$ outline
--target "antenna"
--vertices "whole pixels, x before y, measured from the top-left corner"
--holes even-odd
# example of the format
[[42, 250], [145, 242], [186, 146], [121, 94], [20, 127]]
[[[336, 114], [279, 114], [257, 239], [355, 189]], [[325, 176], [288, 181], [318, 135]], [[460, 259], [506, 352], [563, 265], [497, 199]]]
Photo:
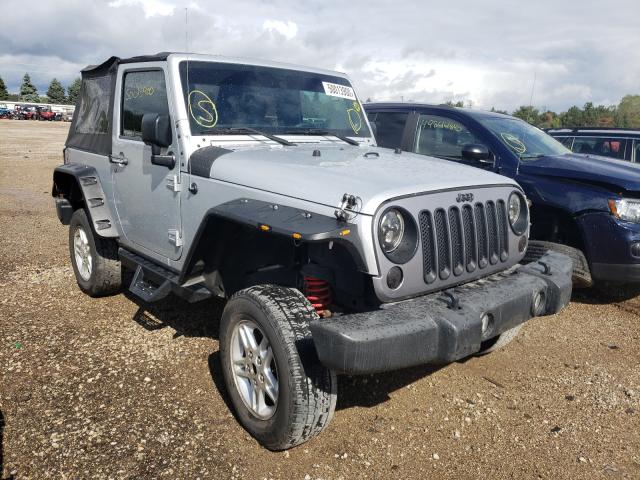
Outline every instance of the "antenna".
[[535, 87], [536, 81], [537, 73], [538, 72], [534, 71], [534, 75], [532, 87], [531, 92], [530, 100], [529, 105], [532, 106], [533, 106], [533, 100]]

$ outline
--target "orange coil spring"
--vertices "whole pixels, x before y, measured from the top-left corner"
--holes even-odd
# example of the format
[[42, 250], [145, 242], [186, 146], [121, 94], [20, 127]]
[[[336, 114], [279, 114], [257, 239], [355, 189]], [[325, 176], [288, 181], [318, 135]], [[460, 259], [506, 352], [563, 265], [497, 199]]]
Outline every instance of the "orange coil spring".
[[318, 314], [322, 316], [326, 310], [328, 310], [333, 301], [331, 287], [329, 283], [318, 278], [306, 276], [304, 279], [304, 294], [312, 305]]

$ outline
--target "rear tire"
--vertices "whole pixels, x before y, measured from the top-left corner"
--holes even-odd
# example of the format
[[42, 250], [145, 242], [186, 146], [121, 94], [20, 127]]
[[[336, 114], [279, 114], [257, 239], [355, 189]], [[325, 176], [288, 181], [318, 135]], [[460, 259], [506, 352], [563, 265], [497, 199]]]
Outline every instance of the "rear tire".
[[284, 450], [300, 444], [319, 434], [329, 423], [334, 413], [337, 397], [337, 375], [319, 363], [309, 328], [309, 322], [317, 317], [315, 311], [299, 290], [271, 285], [262, 285], [248, 288], [237, 293], [230, 299], [224, 310], [220, 327], [220, 355], [225, 384], [238, 420], [245, 429], [264, 446], [271, 450]]
[[110, 295], [118, 292], [121, 287], [121, 265], [118, 255], [118, 246], [115, 240], [102, 238], [96, 235], [84, 209], [80, 208], [73, 213], [69, 226], [69, 248], [71, 261], [79, 288], [85, 293], [93, 297]]
[[514, 327], [491, 339], [485, 341], [481, 343], [481, 350], [475, 354], [478, 356], [481, 356], [502, 348], [515, 339], [519, 332], [523, 324], [521, 324], [515, 327]]
[[579, 249], [562, 244], [535, 240], [531, 240], [522, 263], [530, 263], [538, 260], [549, 250], [564, 254], [571, 258], [573, 265], [573, 269], [572, 282], [574, 287], [579, 288], [586, 288], [591, 287], [593, 283], [588, 262], [583, 252]]

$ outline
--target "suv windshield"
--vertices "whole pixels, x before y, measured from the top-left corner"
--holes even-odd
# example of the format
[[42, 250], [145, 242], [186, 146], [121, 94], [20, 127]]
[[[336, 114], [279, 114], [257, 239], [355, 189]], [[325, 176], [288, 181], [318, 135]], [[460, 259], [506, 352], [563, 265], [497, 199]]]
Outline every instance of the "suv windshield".
[[502, 118], [498, 117], [484, 117], [477, 120], [495, 134], [498, 138], [504, 144], [523, 160], [533, 159], [549, 155], [563, 155], [571, 152], [554, 138], [537, 128], [519, 119], [507, 117]]
[[191, 130], [195, 135], [210, 135], [218, 133], [229, 133], [230, 128], [250, 128], [273, 134], [319, 134], [358, 137], [366, 137], [370, 135], [361, 107], [349, 82], [341, 77], [285, 69], [246, 65], [194, 61], [180, 63], [180, 73], [186, 107], [189, 114]]

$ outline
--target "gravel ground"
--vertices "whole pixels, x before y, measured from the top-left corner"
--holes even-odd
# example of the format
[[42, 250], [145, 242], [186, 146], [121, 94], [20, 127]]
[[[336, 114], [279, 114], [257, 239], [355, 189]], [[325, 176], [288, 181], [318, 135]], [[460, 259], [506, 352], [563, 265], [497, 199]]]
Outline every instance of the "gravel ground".
[[0, 120], [0, 334], [0, 478], [237, 478], [260, 479], [443, 478], [640, 478], [640, 299], [608, 304], [586, 293], [579, 294], [563, 313], [529, 322], [515, 341], [497, 353], [436, 369], [424, 367], [375, 376], [340, 378], [338, 407], [333, 422], [321, 436], [288, 452], [272, 453], [260, 447], [230, 415], [220, 377], [217, 331], [222, 302], [189, 305], [174, 297], [148, 307], [126, 294], [93, 300], [78, 291], [68, 259], [67, 229], [58, 223], [50, 194], [52, 168], [60, 163], [68, 124]]

